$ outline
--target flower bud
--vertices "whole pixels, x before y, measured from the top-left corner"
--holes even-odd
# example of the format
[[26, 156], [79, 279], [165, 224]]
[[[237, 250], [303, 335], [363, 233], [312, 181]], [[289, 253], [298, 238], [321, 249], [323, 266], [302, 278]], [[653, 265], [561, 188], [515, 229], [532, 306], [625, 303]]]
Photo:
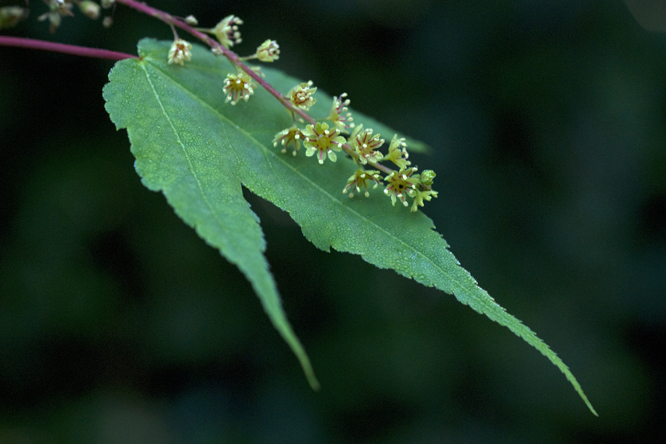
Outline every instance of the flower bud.
[[96, 2], [86, 0], [79, 3], [79, 8], [82, 13], [91, 19], [95, 20], [99, 18], [100, 14], [100, 7]]
[[20, 21], [26, 18], [29, 13], [29, 9], [16, 6], [9, 6], [0, 8], [0, 29], [12, 27], [16, 25]]
[[279, 46], [276, 41], [270, 39], [263, 42], [257, 49], [256, 55], [259, 60], [265, 62], [272, 62], [278, 59], [280, 51]]
[[420, 183], [426, 186], [431, 186], [433, 183], [434, 179], [436, 176], [435, 172], [431, 170], [424, 170], [420, 175]]

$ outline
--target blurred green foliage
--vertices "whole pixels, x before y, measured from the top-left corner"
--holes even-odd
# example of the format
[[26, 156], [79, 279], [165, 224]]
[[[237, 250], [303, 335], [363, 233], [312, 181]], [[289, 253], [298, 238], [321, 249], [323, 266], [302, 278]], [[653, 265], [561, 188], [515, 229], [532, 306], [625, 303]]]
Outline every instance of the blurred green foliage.
[[[426, 210], [464, 265], [501, 304], [532, 328], [569, 364], [601, 416], [593, 418], [556, 369], [512, 334], [446, 297], [349, 255], [322, 253], [306, 242], [288, 217], [266, 202], [249, 195], [266, 233], [269, 258], [290, 320], [309, 353], [323, 386], [320, 393], [311, 392], [290, 352], [273, 329], [244, 278], [175, 217], [162, 196], [145, 190], [134, 172], [126, 133], [116, 133], [103, 108], [101, 93], [111, 62], [0, 47], [0, 197], [0, 443], [225, 443], [654, 442], [665, 433], [660, 407], [665, 403], [666, 275], [666, 35], [645, 31], [621, 2], [565, 1], [530, 2], [340, 1], [269, 0], [244, 2], [233, 8], [219, 2], [152, 1], [153, 5], [178, 15], [195, 14], [205, 26], [233, 12], [245, 21], [240, 55], [270, 37], [282, 47], [278, 67], [333, 93], [348, 92], [354, 107], [433, 146], [435, 153], [410, 160], [437, 171], [440, 195]], [[54, 37], [36, 19], [44, 5], [34, 2], [30, 19], [4, 33], [132, 52], [140, 37], [172, 38], [167, 26], [118, 6], [110, 31], [83, 17], [67, 18]]]

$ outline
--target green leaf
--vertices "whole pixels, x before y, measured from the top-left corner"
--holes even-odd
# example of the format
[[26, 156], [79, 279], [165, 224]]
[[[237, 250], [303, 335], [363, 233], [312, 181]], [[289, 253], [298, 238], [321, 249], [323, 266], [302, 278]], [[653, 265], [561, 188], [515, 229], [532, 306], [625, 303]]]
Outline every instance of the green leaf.
[[[555, 353], [527, 327], [497, 304], [460, 265], [434, 227], [434, 223], [421, 212], [412, 213], [402, 205], [392, 206], [381, 190], [376, 190], [367, 198], [350, 198], [342, 193], [346, 180], [356, 170], [353, 162], [341, 155], [336, 163], [318, 164], [314, 158], [281, 154], [272, 144], [273, 135], [292, 124], [291, 118], [274, 98], [258, 87], [250, 101], [233, 106], [226, 104], [222, 86], [226, 74], [234, 70], [228, 62], [199, 47], [194, 47], [192, 61], [184, 67], [166, 64], [169, 42], [143, 40], [139, 45], [140, 58], [118, 62], [110, 74], [110, 82], [104, 89], [105, 106], [117, 128], [127, 128], [136, 162], [137, 171], [149, 189], [162, 191], [179, 216], [245, 274], [252, 284], [272, 322], [298, 357], [311, 384], [318, 386], [308, 359], [285, 317], [274, 282], [263, 254], [265, 246], [258, 220], [241, 194], [241, 184], [289, 213], [300, 226], [306, 238], [319, 248], [328, 252], [332, 246], [336, 250], [361, 255], [364, 260], [381, 268], [391, 268], [404, 276], [454, 295], [459, 301], [509, 329], [538, 350], [562, 371], [592, 412], [596, 413], [572, 373]], [[267, 82], [285, 93], [300, 81], [263, 67]], [[354, 120], [390, 139], [394, 133], [355, 111]], [[327, 115], [333, 99], [317, 91], [318, 104], [311, 110], [315, 118]]]

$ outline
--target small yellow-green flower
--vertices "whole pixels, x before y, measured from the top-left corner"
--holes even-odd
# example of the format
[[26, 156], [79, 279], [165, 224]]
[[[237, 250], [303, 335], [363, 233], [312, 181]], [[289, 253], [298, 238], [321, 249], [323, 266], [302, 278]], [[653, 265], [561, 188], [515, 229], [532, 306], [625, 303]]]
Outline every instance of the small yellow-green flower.
[[232, 106], [242, 99], [247, 101], [254, 91], [250, 76], [246, 73], [242, 71], [238, 71], [237, 74], [228, 74], [225, 80], [223, 89], [226, 95], [227, 95], [226, 102], [231, 102]]
[[306, 83], [302, 83], [298, 85], [291, 89], [287, 95], [287, 99], [296, 107], [301, 109], [307, 111], [316, 103], [316, 99], [311, 96], [316, 92], [317, 88], [312, 86], [313, 82], [309, 81]]
[[215, 35], [218, 40], [225, 48], [229, 48], [242, 41], [241, 34], [238, 30], [238, 25], [243, 24], [243, 21], [239, 18], [233, 15], [229, 15], [223, 19], [211, 30], [205, 31]]
[[23, 8], [18, 6], [8, 6], [0, 8], [0, 29], [12, 27], [16, 25], [20, 21], [28, 17], [29, 11], [27, 8]]
[[411, 162], [407, 161], [409, 155], [406, 149], [406, 144], [404, 138], [397, 138], [397, 135], [394, 135], [389, 147], [389, 151], [387, 155], [382, 160], [390, 160], [395, 164], [402, 170], [411, 164]]
[[421, 174], [413, 175], [412, 178], [418, 181], [415, 187], [407, 191], [408, 195], [414, 199], [410, 211], [415, 212], [419, 206], [424, 207], [424, 201], [430, 201], [433, 197], [437, 197], [438, 192], [431, 189], [436, 174], [431, 170], [424, 170]]
[[349, 129], [354, 127], [352, 116], [347, 107], [350, 103], [350, 99], [346, 99], [348, 93], [344, 93], [337, 97], [333, 97], [333, 104], [327, 120], [331, 121], [342, 133], [349, 133]]
[[340, 131], [336, 128], [331, 128], [325, 123], [318, 122], [315, 126], [309, 124], [302, 132], [304, 139], [304, 145], [306, 149], [306, 156], [310, 157], [317, 153], [318, 162], [322, 165], [327, 156], [331, 161], [335, 162], [337, 158], [335, 151], [342, 151], [341, 145], [346, 143], [346, 139], [340, 135]]
[[372, 162], [376, 163], [381, 161], [384, 157], [382, 153], [377, 150], [384, 144], [385, 140], [380, 138], [380, 134], [373, 135], [373, 130], [369, 128], [362, 131], [362, 125], [359, 125], [354, 131], [350, 139], [350, 143], [352, 147], [358, 155], [359, 162], [364, 165], [368, 162]]
[[412, 191], [416, 189], [416, 185], [420, 179], [416, 178], [411, 178], [412, 174], [417, 170], [415, 167], [404, 170], [391, 172], [385, 179], [388, 183], [384, 191], [385, 194], [390, 197], [394, 206], [397, 198], [402, 202], [404, 206], [408, 206], [406, 199], [406, 195], [411, 195]]
[[178, 64], [182, 66], [184, 65], [184, 61], [191, 61], [191, 53], [192, 45], [186, 41], [182, 39], [176, 39], [172, 44], [169, 50], [168, 55], [168, 64]]
[[[382, 180], [379, 172], [372, 170], [365, 170], [357, 169], [355, 173], [347, 181], [346, 187], [343, 190], [343, 194], [346, 193], [353, 188], [359, 193], [362, 186], [365, 190], [364, 194], [367, 198], [369, 196], [368, 187], [368, 181], [374, 182], [373, 190], [375, 189]], [[354, 197], [353, 192], [349, 194], [350, 199]]]
[[294, 145], [293, 155], [296, 156], [297, 152], [300, 147], [300, 141], [304, 139], [304, 136], [301, 130], [295, 126], [291, 127], [283, 130], [276, 134], [273, 140], [273, 145], [276, 147], [279, 141], [284, 148], [280, 151], [285, 154], [289, 145], [293, 143]]
[[437, 191], [429, 190], [419, 191], [421, 190], [409, 190], [408, 192], [409, 196], [413, 198], [413, 203], [410, 209], [411, 213], [417, 211], [419, 206], [424, 207], [424, 200], [430, 201], [433, 197], [437, 197], [438, 193]]
[[272, 62], [278, 60], [280, 52], [279, 47], [276, 41], [270, 39], [263, 42], [257, 49], [256, 55], [259, 60], [265, 62]]
[[94, 20], [99, 19], [101, 7], [98, 4], [90, 0], [86, 0], [79, 3], [78, 2], [78, 6], [81, 12], [88, 17]]
[[51, 33], [54, 33], [61, 23], [62, 17], [67, 16], [73, 16], [71, 10], [74, 6], [72, 4], [63, 0], [51, 0], [47, 3], [49, 8], [49, 12], [47, 12], [38, 17], [37, 21], [43, 21], [48, 20], [50, 24], [49, 29]]

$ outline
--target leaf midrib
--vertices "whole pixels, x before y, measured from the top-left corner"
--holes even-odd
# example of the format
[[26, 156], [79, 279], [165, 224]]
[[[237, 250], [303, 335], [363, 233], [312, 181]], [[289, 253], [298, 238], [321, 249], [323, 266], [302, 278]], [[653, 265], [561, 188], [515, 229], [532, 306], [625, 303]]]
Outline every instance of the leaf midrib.
[[228, 232], [225, 228], [225, 225], [220, 218], [216, 209], [212, 204], [204, 190], [200, 179], [197, 173], [187, 149], [171, 120], [168, 113], [164, 107], [159, 94], [156, 90], [149, 73], [144, 64], [139, 62], [146, 76], [146, 79], [152, 90], [165, 118], [170, 126], [183, 153], [188, 162], [189, 168], [194, 179], [207, 207], [213, 215], [218, 225], [223, 231]]

